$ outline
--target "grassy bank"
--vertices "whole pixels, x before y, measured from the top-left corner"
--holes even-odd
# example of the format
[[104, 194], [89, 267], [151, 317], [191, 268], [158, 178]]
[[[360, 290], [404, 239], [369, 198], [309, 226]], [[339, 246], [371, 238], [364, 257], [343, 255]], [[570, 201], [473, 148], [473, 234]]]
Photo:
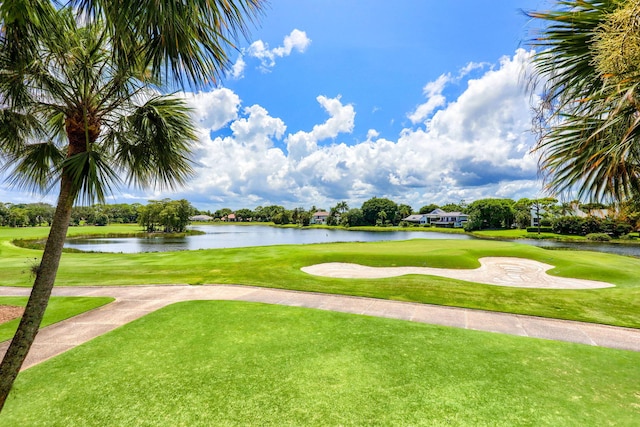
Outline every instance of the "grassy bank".
[[[585, 236], [575, 235], [563, 235], [547, 232], [536, 233], [538, 232], [529, 232], [524, 229], [501, 229], [497, 230], [484, 230], [474, 231], [469, 233], [479, 238], [502, 239], [545, 239], [570, 242], [579, 242], [592, 243]], [[612, 239], [606, 243], [623, 244], [631, 244], [640, 245], [639, 233], [635, 232], [629, 234], [629, 239]]]
[[[41, 328], [72, 317], [82, 313], [99, 307], [113, 301], [113, 298], [97, 297], [51, 297], [50, 301], [41, 324]], [[7, 340], [12, 338], [19, 323], [19, 319], [15, 319], [0, 325], [0, 342]], [[26, 306], [28, 297], [0, 297], [0, 305]]]
[[[640, 281], [636, 278], [640, 267], [640, 259], [593, 252], [553, 251], [510, 242], [471, 240], [437, 240], [418, 239], [409, 241], [270, 246], [264, 247], [135, 254], [64, 253], [56, 285], [119, 285], [180, 283], [195, 284], [238, 284], [352, 295], [464, 307], [634, 327], [640, 327]], [[351, 262], [374, 266], [423, 266], [445, 268], [475, 268], [479, 266], [478, 259], [486, 256], [503, 256], [529, 258], [556, 266], [550, 273], [555, 275], [604, 281], [616, 284], [614, 288], [591, 290], [547, 290], [512, 288], [478, 284], [431, 276], [406, 276], [388, 279], [334, 279], [311, 276], [300, 271], [300, 267], [325, 262]], [[10, 244], [10, 239], [27, 234], [43, 233], [43, 229], [0, 229], [0, 285], [31, 286], [27, 266], [41, 254], [36, 250], [18, 248]], [[131, 231], [126, 225], [102, 228], [106, 232]], [[72, 228], [71, 233], [86, 231]]]
[[21, 373], [0, 419], [1, 426], [74, 425], [93, 426], [300, 425], [489, 425], [493, 426], [634, 425], [640, 417], [638, 398], [640, 391], [639, 353], [419, 324], [308, 309], [249, 303], [203, 301], [174, 304]]

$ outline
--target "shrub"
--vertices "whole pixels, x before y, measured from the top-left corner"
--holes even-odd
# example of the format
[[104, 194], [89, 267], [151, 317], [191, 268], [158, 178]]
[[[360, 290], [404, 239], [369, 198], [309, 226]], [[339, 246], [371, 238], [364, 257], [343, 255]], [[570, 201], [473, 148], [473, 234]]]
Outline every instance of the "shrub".
[[624, 223], [618, 223], [615, 228], [615, 236], [617, 236], [628, 235], [633, 229], [633, 228], [630, 224]]
[[599, 219], [595, 217], [586, 217], [582, 225], [582, 235], [586, 235], [600, 233], [607, 233], [603, 228], [603, 222], [605, 221]]
[[587, 240], [593, 241], [597, 241], [602, 242], [609, 241], [612, 239], [611, 238], [608, 234], [604, 233], [591, 233], [586, 235]]
[[554, 220], [553, 225], [553, 231], [558, 234], [571, 234], [578, 235], [582, 234], [584, 219], [574, 216], [564, 216]]

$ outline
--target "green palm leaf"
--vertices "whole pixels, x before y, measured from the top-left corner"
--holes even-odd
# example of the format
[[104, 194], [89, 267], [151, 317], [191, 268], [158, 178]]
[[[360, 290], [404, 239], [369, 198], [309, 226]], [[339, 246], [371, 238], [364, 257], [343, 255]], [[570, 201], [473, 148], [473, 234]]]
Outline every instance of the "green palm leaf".
[[190, 115], [190, 111], [183, 100], [175, 97], [155, 97], [133, 111], [131, 115], [124, 117], [121, 123], [121, 128], [129, 129], [127, 133], [120, 132], [120, 136], [112, 135], [108, 138], [114, 141], [119, 138], [115, 151], [117, 162], [126, 173], [129, 182], [142, 187], [154, 186], [174, 188], [176, 184], [182, 184], [193, 174], [192, 163], [188, 148], [189, 144], [196, 140], [195, 128]]
[[621, 8], [638, 1], [625, 2], [618, 0], [568, 0], [556, 2], [557, 10], [531, 13], [531, 17], [545, 21], [546, 26], [539, 37], [531, 43], [542, 51], [535, 55], [534, 64], [538, 78], [544, 82], [544, 97], [540, 117], [541, 126], [536, 150], [541, 156], [541, 168], [545, 172], [549, 190], [557, 192], [577, 191], [581, 198], [625, 200], [638, 188], [640, 166], [638, 117], [640, 113], [638, 98], [638, 82], [628, 78], [617, 78], [604, 70], [599, 58], [608, 57], [603, 54], [603, 35], [610, 19]]
[[97, 151], [87, 151], [67, 158], [62, 164], [62, 168], [66, 176], [68, 176], [72, 184], [72, 190], [74, 194], [77, 194], [81, 202], [89, 204], [95, 200], [104, 203], [107, 195], [112, 193], [114, 186], [120, 182], [118, 174], [113, 170], [108, 161], [108, 157]]
[[64, 155], [54, 143], [49, 141], [41, 143], [27, 145], [21, 151], [16, 153], [7, 164], [5, 168], [11, 170], [9, 183], [23, 189], [26, 189], [33, 192], [42, 192], [46, 193], [50, 191], [54, 183], [56, 183], [59, 177], [59, 169], [64, 159]]
[[103, 17], [107, 26], [111, 31], [115, 61], [121, 66], [128, 64], [142, 52], [144, 56], [144, 63], [150, 66], [154, 78], [167, 77], [183, 85], [187, 83], [197, 86], [201, 86], [213, 83], [223, 76], [229, 65], [229, 51], [236, 48], [234, 43], [239, 37], [247, 35], [247, 24], [258, 18], [265, 0], [195, 0], [179, 2], [172, 0], [142, 0], [117, 2], [106, 0], [71, 0], [70, 5], [95, 17]]

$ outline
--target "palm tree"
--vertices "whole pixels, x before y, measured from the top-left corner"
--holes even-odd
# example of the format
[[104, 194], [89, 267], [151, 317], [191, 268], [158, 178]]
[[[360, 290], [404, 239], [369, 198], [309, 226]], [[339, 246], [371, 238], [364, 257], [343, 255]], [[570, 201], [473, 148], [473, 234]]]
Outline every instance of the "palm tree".
[[338, 213], [344, 213], [348, 211], [349, 209], [349, 207], [346, 201], [341, 201], [336, 204], [335, 208]]
[[69, 7], [56, 8], [48, 1], [16, 0], [2, 3], [0, 9], [0, 152], [14, 184], [33, 190], [59, 190], [57, 206], [29, 300], [17, 331], [0, 365], [0, 411], [35, 337], [55, 280], [73, 204], [77, 201], [102, 201], [115, 186], [123, 183], [146, 187], [173, 187], [184, 183], [191, 174], [190, 144], [197, 138], [189, 110], [183, 100], [159, 93], [165, 83], [216, 79], [225, 65], [226, 55], [222, 50], [230, 41], [222, 31], [244, 28], [242, 16], [258, 5], [259, 0], [228, 2], [193, 1], [187, 2], [162, 1], [168, 8], [162, 17], [156, 12], [159, 1], [106, 2], [100, 1], [71, 1]]
[[536, 54], [534, 64], [538, 80], [544, 83], [544, 93], [539, 116], [539, 139], [536, 149], [541, 155], [541, 167], [547, 175], [549, 189], [556, 191], [576, 190], [581, 198], [623, 200], [640, 187], [640, 66], [640, 34], [637, 21], [640, 5], [639, 1], [599, 0], [559, 0], [555, 11], [528, 13], [533, 18], [543, 21], [545, 25], [540, 36], [531, 43], [541, 50]]

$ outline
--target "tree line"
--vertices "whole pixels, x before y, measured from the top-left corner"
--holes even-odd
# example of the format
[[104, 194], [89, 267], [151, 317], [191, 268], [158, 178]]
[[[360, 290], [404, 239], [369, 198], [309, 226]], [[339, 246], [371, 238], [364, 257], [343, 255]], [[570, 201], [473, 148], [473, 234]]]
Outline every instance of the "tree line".
[[[167, 232], [184, 232], [191, 216], [198, 212], [187, 200], [176, 200], [164, 199], [159, 201], [150, 200], [146, 206], [139, 203], [129, 204], [96, 204], [89, 206], [76, 206], [72, 208], [70, 226], [89, 225], [104, 226], [110, 224], [139, 224], [148, 232], [162, 231]], [[53, 220], [55, 208], [51, 204], [43, 203], [13, 204], [0, 202], [0, 226], [18, 227], [33, 226], [49, 226]]]
[[[517, 200], [502, 198], [492, 198], [480, 199], [468, 204], [463, 200], [457, 203], [448, 203], [441, 205], [431, 203], [414, 210], [411, 206], [397, 203], [387, 198], [374, 197], [364, 202], [360, 207], [350, 207], [346, 201], [342, 201], [327, 209], [312, 206], [309, 210], [302, 207], [287, 209], [281, 205], [259, 206], [254, 209], [243, 208], [235, 211], [229, 208], [225, 208], [214, 211], [198, 211], [198, 213], [209, 215], [217, 221], [229, 220], [231, 214], [235, 215], [234, 221], [249, 221], [272, 222], [276, 224], [297, 224], [303, 226], [311, 224], [313, 216], [316, 212], [327, 212], [326, 224], [345, 227], [364, 226], [408, 226], [413, 225], [405, 220], [409, 215], [430, 213], [437, 209], [450, 213], [457, 212], [469, 215], [465, 228], [468, 231], [487, 229], [512, 228], [526, 229], [532, 226], [532, 216], [539, 218], [538, 225], [549, 231], [553, 231], [563, 234], [585, 234], [600, 232], [618, 236], [621, 230], [638, 230], [640, 226], [640, 200], [635, 199], [619, 205], [607, 205], [600, 203], [561, 202], [553, 198], [544, 198], [534, 199], [524, 198]], [[590, 219], [581, 222], [581, 212]], [[587, 221], [590, 225], [579, 228], [581, 223]], [[572, 227], [563, 226], [571, 222]], [[577, 230], [589, 230], [589, 233]], [[617, 232], [610, 231], [617, 228]]]
[[[147, 232], [184, 232], [189, 222], [189, 218], [198, 214], [211, 216], [214, 221], [269, 222], [279, 225], [293, 224], [305, 226], [311, 225], [315, 212], [326, 212], [326, 225], [350, 227], [361, 226], [411, 226], [404, 219], [413, 214], [428, 214], [437, 209], [447, 212], [460, 212], [469, 216], [465, 227], [467, 231], [504, 228], [527, 228], [532, 226], [532, 215], [539, 218], [538, 225], [546, 231], [551, 231], [561, 234], [586, 234], [600, 232], [615, 236], [640, 228], [640, 202], [632, 201], [621, 205], [611, 206], [599, 203], [561, 202], [552, 198], [531, 199], [525, 198], [517, 200], [494, 198], [480, 199], [468, 204], [463, 201], [441, 205], [427, 204], [416, 210], [406, 204], [399, 204], [387, 198], [372, 197], [359, 207], [350, 207], [346, 201], [341, 201], [327, 210], [314, 205], [310, 208], [299, 207], [288, 209], [280, 205], [258, 206], [254, 209], [244, 208], [238, 209], [222, 208], [214, 211], [197, 209], [186, 200], [151, 200], [145, 205], [139, 203], [101, 204], [73, 207], [69, 225], [140, 224]], [[53, 219], [54, 207], [46, 203], [13, 204], [0, 202], [0, 226], [16, 227], [49, 225]], [[589, 219], [577, 217], [579, 212], [584, 212]]]

